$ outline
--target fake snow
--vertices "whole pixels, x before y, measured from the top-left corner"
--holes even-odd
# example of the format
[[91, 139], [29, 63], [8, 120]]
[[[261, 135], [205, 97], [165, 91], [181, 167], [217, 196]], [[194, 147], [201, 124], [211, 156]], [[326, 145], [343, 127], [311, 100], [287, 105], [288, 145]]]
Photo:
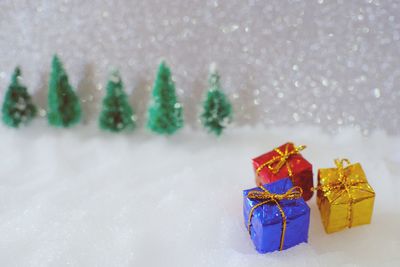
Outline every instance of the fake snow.
[[[102, 133], [94, 127], [79, 126], [68, 130], [53, 129], [37, 124], [17, 130], [0, 127], [1, 160], [0, 177], [0, 266], [253, 266], [377, 266], [399, 265], [400, 237], [399, 187], [400, 183], [400, 137], [391, 137], [381, 132], [376, 132], [365, 138], [355, 130], [347, 129], [333, 137], [315, 128], [238, 128], [229, 131], [219, 138], [186, 129], [169, 138], [157, 136], [140, 131], [124, 135]], [[314, 197], [308, 202], [312, 210], [308, 244], [302, 244], [288, 250], [261, 255], [256, 252], [244, 226], [242, 211], [242, 190], [254, 187], [254, 177], [251, 162], [252, 158], [287, 141], [309, 146], [302, 154], [313, 163], [315, 177], [318, 167], [331, 167], [335, 157], [345, 157], [361, 163], [376, 194], [375, 208], [371, 225], [357, 227], [329, 235], [324, 232]]]

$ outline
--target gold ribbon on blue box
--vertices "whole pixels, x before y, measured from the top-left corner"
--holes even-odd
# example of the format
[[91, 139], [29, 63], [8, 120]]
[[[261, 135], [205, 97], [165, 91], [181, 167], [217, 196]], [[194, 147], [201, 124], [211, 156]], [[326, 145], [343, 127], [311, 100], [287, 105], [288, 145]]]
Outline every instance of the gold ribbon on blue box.
[[251, 189], [243, 191], [244, 203], [243, 210], [246, 227], [255, 246], [258, 252], [263, 253], [286, 249], [308, 240], [308, 234], [310, 210], [302, 197], [302, 188], [293, 185], [289, 178], [285, 178], [275, 182]]
[[336, 168], [319, 169], [318, 174], [317, 202], [321, 215], [322, 222], [327, 233], [332, 233], [343, 229], [365, 224], [369, 224], [372, 216], [375, 196], [375, 192], [368, 183], [364, 171], [359, 163], [351, 164], [348, 159], [335, 159]]

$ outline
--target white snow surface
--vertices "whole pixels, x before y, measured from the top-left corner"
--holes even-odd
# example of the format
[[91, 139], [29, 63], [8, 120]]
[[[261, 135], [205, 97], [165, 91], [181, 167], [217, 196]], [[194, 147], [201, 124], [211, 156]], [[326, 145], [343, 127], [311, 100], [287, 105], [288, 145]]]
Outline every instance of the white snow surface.
[[[128, 134], [114, 134], [102, 133], [94, 127], [80, 126], [70, 129], [54, 129], [35, 123], [28, 127], [16, 130], [0, 127], [1, 166], [0, 171], [0, 266], [253, 266], [396, 266], [400, 265], [400, 214], [399, 210], [400, 174], [400, 137], [390, 136], [378, 131], [366, 138], [353, 129], [345, 129], [333, 137], [318, 129], [302, 126], [295, 128], [238, 128], [228, 131], [219, 138], [186, 128], [172, 137], [156, 136], [141, 130]], [[372, 224], [328, 235], [324, 232], [314, 197], [308, 202], [311, 208], [311, 220], [308, 244], [302, 244], [286, 251], [262, 254], [256, 252], [244, 226], [242, 211], [242, 190], [255, 187], [251, 158], [287, 141], [309, 146], [302, 154], [312, 162], [315, 174], [320, 167], [331, 167], [335, 157], [346, 157], [355, 162], [360, 161], [376, 194]]]

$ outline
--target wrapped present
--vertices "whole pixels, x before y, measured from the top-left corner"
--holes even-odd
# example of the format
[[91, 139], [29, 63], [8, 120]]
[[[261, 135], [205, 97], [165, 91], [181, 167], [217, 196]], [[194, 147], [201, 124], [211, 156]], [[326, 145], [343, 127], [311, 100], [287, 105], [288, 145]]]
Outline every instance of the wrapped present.
[[253, 159], [253, 165], [256, 175], [256, 183], [258, 186], [262, 184], [269, 183], [288, 177], [289, 177], [295, 186], [300, 186], [303, 190], [303, 198], [307, 201], [312, 197], [313, 193], [312, 189], [313, 187], [313, 177], [312, 166], [299, 152], [307, 147], [303, 146], [295, 147], [293, 143], [287, 143], [267, 153]]
[[[369, 224], [371, 220], [374, 205], [375, 193], [367, 181], [364, 171], [359, 163], [352, 164], [346, 159], [335, 160], [336, 168], [319, 169], [318, 174], [317, 201], [324, 227], [327, 233], [335, 232], [348, 227], [350, 228], [358, 225]], [[345, 168], [344, 164], [348, 164]]]
[[302, 197], [302, 189], [299, 187], [294, 187], [289, 178], [279, 180], [273, 183], [264, 185], [259, 187], [243, 191], [244, 201], [243, 209], [245, 224], [252, 240], [258, 252], [263, 253], [286, 249], [308, 240], [308, 234], [310, 214], [310, 209]]

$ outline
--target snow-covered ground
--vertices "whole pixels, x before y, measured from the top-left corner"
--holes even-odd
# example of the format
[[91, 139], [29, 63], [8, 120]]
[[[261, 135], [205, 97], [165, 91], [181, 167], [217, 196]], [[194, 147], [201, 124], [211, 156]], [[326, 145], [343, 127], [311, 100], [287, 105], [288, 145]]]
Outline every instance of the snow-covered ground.
[[[265, 129], [261, 128], [237, 128], [218, 138], [186, 129], [174, 136], [167, 138], [153, 135], [140, 130], [129, 135], [103, 134], [93, 127], [81, 126], [68, 130], [58, 130], [36, 124], [16, 131], [0, 126], [0, 266], [237, 266], [340, 266], [391, 266], [400, 264], [400, 196], [400, 137], [391, 137], [381, 132], [375, 132], [369, 137], [364, 137], [354, 130], [348, 129], [332, 137], [319, 129], [306, 127]], [[303, 155], [313, 163], [314, 169], [332, 166], [335, 157], [347, 157], [354, 162], [360, 161], [377, 195], [372, 224], [328, 235], [324, 232], [314, 198], [309, 201], [312, 210], [308, 244], [303, 244], [286, 251], [261, 255], [256, 252], [245, 229], [242, 216], [242, 190], [255, 186], [251, 158], [287, 141], [309, 145]]]

